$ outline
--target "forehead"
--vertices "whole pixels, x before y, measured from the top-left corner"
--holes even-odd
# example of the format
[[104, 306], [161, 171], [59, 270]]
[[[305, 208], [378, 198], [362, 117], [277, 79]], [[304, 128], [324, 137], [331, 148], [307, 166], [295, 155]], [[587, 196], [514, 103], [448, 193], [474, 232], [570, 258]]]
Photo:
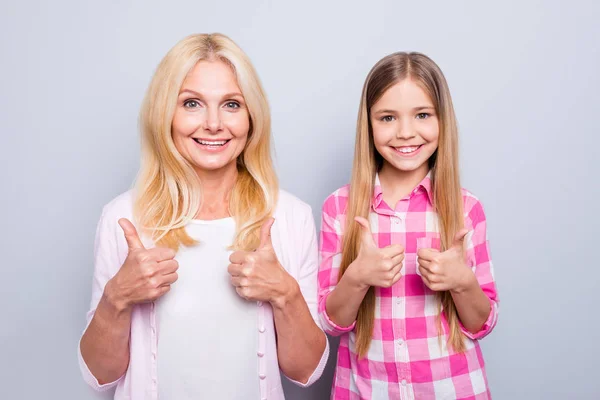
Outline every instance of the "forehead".
[[239, 86], [234, 72], [230, 65], [220, 60], [202, 60], [197, 63], [190, 71], [187, 75], [182, 85], [182, 90], [189, 89], [199, 92], [207, 91], [210, 92], [221, 92], [225, 93], [240, 92]]
[[429, 106], [433, 108], [433, 102], [422, 86], [412, 79], [408, 78], [396, 83], [386, 90], [382, 96], [373, 106], [374, 109], [380, 108], [393, 109], [411, 109], [417, 107]]

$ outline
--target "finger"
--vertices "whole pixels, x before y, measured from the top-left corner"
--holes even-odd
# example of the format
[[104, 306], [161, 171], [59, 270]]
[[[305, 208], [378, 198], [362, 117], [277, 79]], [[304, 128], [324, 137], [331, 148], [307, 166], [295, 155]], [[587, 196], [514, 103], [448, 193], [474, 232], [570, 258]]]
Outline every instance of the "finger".
[[159, 262], [175, 259], [174, 258], [176, 255], [176, 251], [170, 248], [158, 247], [147, 250], [151, 258]]
[[158, 263], [158, 268], [160, 272], [164, 275], [165, 275], [173, 273], [177, 271], [179, 267], [179, 263], [175, 260], [165, 260], [167, 261], [162, 261]]
[[249, 295], [247, 289], [242, 287], [236, 287], [235, 289], [239, 296], [246, 300], [249, 300]]
[[394, 284], [398, 282], [402, 276], [402, 271], [401, 273], [402, 268], [400, 268], [396, 273], [394, 276], [394, 278], [392, 280], [392, 284]]
[[403, 255], [405, 252], [404, 246], [403, 246], [399, 244], [395, 244], [386, 247], [382, 249], [383, 254], [387, 255], [392, 258], [399, 255]]
[[432, 290], [432, 284], [428, 277], [422, 273], [421, 276], [422, 280], [427, 287]]
[[434, 257], [440, 253], [437, 249], [426, 248], [422, 248], [417, 251], [417, 255], [419, 259], [428, 260], [428, 261], [432, 261]]
[[239, 276], [243, 275], [243, 268], [241, 264], [232, 263], [228, 265], [228, 273], [232, 276]]
[[469, 232], [469, 230], [465, 228], [464, 228], [457, 232], [454, 238], [453, 247], [464, 248], [464, 241], [466, 236]]
[[392, 256], [392, 260], [395, 265], [399, 264], [401, 265], [405, 257], [404, 253], [402, 253], [400, 254], [393, 257]]
[[178, 274], [175, 272], [169, 274], [163, 275], [163, 280], [161, 286], [170, 285], [171, 285], [177, 281], [178, 279]]
[[378, 248], [373, 238], [369, 223], [365, 218], [358, 216], [354, 219], [361, 227], [361, 231], [362, 243], [367, 246], [373, 248]]
[[241, 285], [241, 279], [239, 276], [231, 275], [230, 278], [230, 283], [235, 287], [240, 287]]
[[418, 257], [417, 261], [419, 265], [420, 266], [426, 269], [430, 272], [431, 272], [430, 266], [432, 265], [432, 261]]
[[267, 248], [272, 247], [271, 236], [271, 228], [274, 222], [274, 218], [270, 217], [263, 224], [261, 228], [260, 239], [260, 244], [258, 248], [259, 249]]
[[137, 231], [135, 227], [127, 218], [122, 218], [117, 221], [122, 228], [129, 250], [141, 249], [145, 249], [144, 245], [140, 239]]
[[170, 285], [165, 285], [161, 286], [156, 289], [156, 294], [154, 298], [154, 299], [158, 299], [159, 298], [165, 294], [170, 291], [171, 287]]
[[249, 253], [245, 251], [236, 251], [231, 254], [229, 258], [229, 261], [234, 264], [241, 264], [245, 262], [247, 257]]

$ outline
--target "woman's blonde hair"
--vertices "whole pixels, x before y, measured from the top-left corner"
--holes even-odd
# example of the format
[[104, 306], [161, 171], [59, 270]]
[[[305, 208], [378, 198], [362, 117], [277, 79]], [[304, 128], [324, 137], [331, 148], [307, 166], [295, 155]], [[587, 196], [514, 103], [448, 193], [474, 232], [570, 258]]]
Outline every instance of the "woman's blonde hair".
[[253, 250], [258, 246], [261, 225], [273, 212], [277, 202], [278, 184], [271, 157], [271, 127], [270, 112], [267, 99], [256, 72], [246, 54], [227, 36], [218, 33], [191, 35], [176, 44], [160, 62], [150, 84], [141, 108], [140, 117], [141, 141], [141, 166], [135, 186], [134, 219], [152, 238], [157, 245], [178, 249], [180, 245], [191, 246], [194, 242], [183, 228], [200, 210], [202, 194], [200, 181], [192, 165], [181, 156], [173, 142], [171, 128], [178, 97], [184, 80], [192, 68], [200, 61], [222, 61], [232, 68], [249, 111], [250, 125], [247, 144], [237, 160], [238, 176], [230, 197], [229, 209], [236, 222], [237, 232], [232, 247], [236, 249]]
[[[360, 226], [353, 221], [357, 215], [368, 219], [374, 191], [375, 176], [383, 164], [383, 158], [375, 149], [370, 118], [371, 108], [391, 86], [405, 79], [411, 79], [423, 88], [433, 102], [439, 121], [439, 135], [438, 148], [429, 161], [432, 183], [434, 208], [438, 216], [442, 252], [452, 245], [454, 236], [463, 226], [463, 208], [458, 163], [458, 131], [451, 97], [447, 83], [441, 70], [432, 60], [423, 54], [399, 52], [387, 56], [378, 62], [368, 74], [363, 88], [358, 116], [355, 151], [349, 197], [346, 216], [346, 229], [342, 243], [342, 256], [339, 279], [356, 258], [360, 248]], [[358, 311], [356, 330], [356, 349], [359, 357], [364, 357], [369, 349], [374, 325], [375, 297], [374, 287], [370, 287]], [[440, 297], [440, 316], [437, 323], [441, 339], [441, 309], [445, 315], [450, 328], [448, 344], [457, 352], [464, 351], [464, 343], [455, 306], [449, 292], [441, 292]]]

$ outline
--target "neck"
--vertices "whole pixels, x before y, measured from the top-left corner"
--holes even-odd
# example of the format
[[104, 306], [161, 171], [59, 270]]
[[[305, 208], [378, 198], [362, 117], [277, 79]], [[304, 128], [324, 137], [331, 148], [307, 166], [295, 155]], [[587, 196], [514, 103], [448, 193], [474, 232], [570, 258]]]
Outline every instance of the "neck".
[[202, 191], [202, 200], [200, 209], [195, 218], [207, 220], [217, 219], [229, 217], [229, 201], [232, 190], [236, 182], [238, 174], [236, 163], [234, 162], [220, 169], [207, 171], [205, 170], [196, 170], [197, 174], [201, 183]]
[[409, 195], [412, 191], [426, 176], [429, 171], [429, 167], [427, 163], [425, 163], [417, 169], [412, 171], [400, 171], [385, 161], [379, 173], [380, 183], [382, 187], [383, 197], [384, 200], [390, 207], [395, 208], [398, 201]]

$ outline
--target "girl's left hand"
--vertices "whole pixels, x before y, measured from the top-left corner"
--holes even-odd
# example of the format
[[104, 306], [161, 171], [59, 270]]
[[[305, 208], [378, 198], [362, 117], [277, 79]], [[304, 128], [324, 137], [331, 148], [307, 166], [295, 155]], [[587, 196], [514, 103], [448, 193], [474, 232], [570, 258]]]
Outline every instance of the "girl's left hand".
[[454, 243], [448, 250], [441, 252], [436, 249], [419, 249], [417, 253], [419, 271], [426, 286], [433, 291], [446, 291], [461, 292], [469, 288], [473, 283], [477, 283], [474, 273], [466, 264], [466, 258], [464, 246], [465, 237], [469, 231], [467, 229], [463, 229], [455, 235]]
[[243, 299], [254, 301], [267, 301], [277, 306], [285, 302], [285, 298], [294, 292], [294, 287], [297, 286], [295, 279], [282, 267], [277, 258], [271, 240], [271, 229], [274, 219], [270, 217], [263, 225], [261, 229], [261, 241], [259, 246], [254, 252], [240, 251], [233, 252], [229, 259], [231, 263], [227, 268], [230, 275], [230, 280], [236, 291]]

